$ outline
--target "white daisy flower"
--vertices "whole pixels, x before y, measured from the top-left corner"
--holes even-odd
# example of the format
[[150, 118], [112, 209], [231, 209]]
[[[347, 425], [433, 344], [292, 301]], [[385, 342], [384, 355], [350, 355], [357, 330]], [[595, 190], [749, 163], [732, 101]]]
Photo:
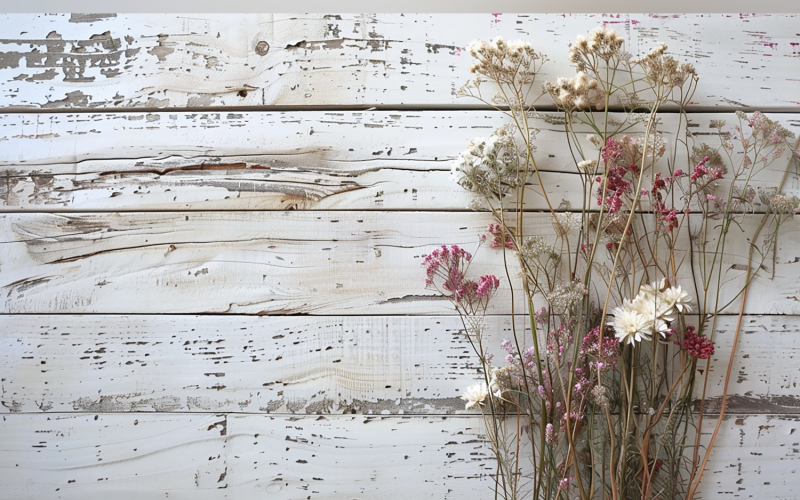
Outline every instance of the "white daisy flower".
[[614, 320], [613, 324], [616, 337], [622, 342], [626, 341], [630, 344], [644, 340], [651, 340], [650, 335], [652, 328], [652, 320], [646, 316], [634, 310], [624, 307], [617, 307], [614, 311]]
[[646, 284], [641, 286], [639, 291], [639, 295], [643, 295], [647, 297], [654, 297], [658, 295], [666, 286], [666, 279], [663, 279], [657, 282], [654, 282], [648, 285]]
[[669, 328], [667, 324], [664, 320], [660, 319], [656, 319], [652, 324], [652, 330], [654, 334], [656, 333], [660, 334], [662, 338], [667, 338], [667, 332]]
[[691, 302], [691, 298], [687, 292], [683, 290], [679, 285], [675, 287], [671, 287], [663, 291], [662, 295], [664, 302], [675, 308], [680, 313], [688, 313], [692, 311], [690, 304]]

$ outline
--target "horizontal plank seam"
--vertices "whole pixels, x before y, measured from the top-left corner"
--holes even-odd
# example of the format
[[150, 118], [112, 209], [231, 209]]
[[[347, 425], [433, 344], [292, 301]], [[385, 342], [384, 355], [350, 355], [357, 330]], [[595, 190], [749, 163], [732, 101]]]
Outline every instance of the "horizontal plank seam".
[[[83, 209], [78, 207], [73, 210], [66, 210], [62, 207], [57, 207], [53, 210], [35, 209], [0, 209], [0, 214], [49, 214], [53, 215], [64, 214], [74, 215], [87, 214], [125, 214], [146, 213], [150, 214], [167, 213], [210, 213], [214, 212], [225, 213], [236, 213], [240, 212], [247, 213], [255, 212], [264, 213], [275, 213], [298, 212], [308, 213], [329, 212], [333, 213], [360, 212], [423, 213], [481, 213], [489, 215], [489, 211], [477, 211], [466, 208], [462, 209], [435, 209], [401, 208], [397, 209], [375, 208], [352, 209], [340, 208], [300, 209], [295, 210], [277, 209], [245, 209], [225, 210], [217, 208], [177, 209], [143, 209], [139, 208], [127, 209], [122, 208], [106, 209]], [[522, 213], [531, 214], [551, 214], [550, 210], [546, 208], [540, 209], [524, 209]], [[579, 209], [572, 210], [556, 209], [555, 213], [583, 213]], [[748, 212], [748, 216], [755, 215], [763, 215], [771, 212]], [[701, 211], [690, 211], [688, 215], [703, 215]], [[637, 211], [634, 213], [650, 214], [650, 211]], [[598, 213], [600, 209], [587, 211], [587, 213]], [[507, 213], [516, 213], [516, 211], [508, 211]], [[199, 201], [190, 203], [203, 203]]]
[[[203, 108], [187, 107], [141, 107], [51, 108], [16, 107], [0, 108], [0, 116], [14, 114], [80, 114], [149, 113], [203, 113], [226, 112], [297, 112], [346, 111], [354, 112], [377, 111], [415, 112], [436, 111], [470, 111], [505, 112], [508, 108], [503, 108], [499, 111], [490, 107], [479, 105], [453, 105], [445, 104], [420, 106], [416, 105], [388, 105], [375, 104], [371, 105], [276, 105], [254, 106], [212, 106]], [[757, 107], [751, 106], [698, 106], [685, 110], [687, 114], [716, 113], [732, 113], [736, 111], [752, 112], [759, 111], [766, 113], [791, 114], [800, 112], [800, 107], [772, 106]], [[554, 106], [540, 106], [534, 111], [541, 112], [559, 112]], [[662, 108], [658, 114], [674, 114], [678, 112], [677, 108]], [[610, 107], [608, 112], [624, 112], [621, 107]]]
[[[219, 313], [215, 312], [209, 313], [200, 312], [182, 313], [155, 313], [129, 312], [112, 313], [104, 312], [100, 313], [86, 312], [26, 312], [14, 313], [0, 312], [0, 320], [5, 317], [24, 316], [57, 316], [61, 317], [68, 316], [111, 316], [115, 317], [132, 316], [197, 316], [226, 318], [264, 316], [273, 319], [277, 318], [290, 317], [337, 318], [343, 317], [352, 318], [362, 317], [367, 318], [381, 317], [386, 318], [415, 318], [458, 317], [458, 314], [432, 313], [427, 313], [411, 315], [405, 314], [371, 314], [367, 313], [353, 314], [344, 313], [340, 314], [323, 314], [319, 315], [306, 313], [288, 314], [231, 313]], [[800, 315], [781, 313], [746, 313], [742, 317], [775, 317], [796, 318], [800, 319]], [[738, 317], [739, 313], [718, 313], [717, 317]], [[486, 314], [486, 318], [507, 317], [510, 314]], [[528, 314], [516, 314], [517, 318], [528, 318]]]
[[[346, 209], [326, 208], [297, 210], [277, 209], [234, 209], [230, 210], [212, 209], [188, 209], [184, 208], [168, 209], [85, 209], [65, 210], [61, 207], [54, 207], [54, 210], [50, 211], [39, 209], [32, 210], [22, 209], [4, 210], [0, 208], [0, 214], [45, 214], [56, 215], [65, 214], [73, 216], [84, 214], [107, 214], [124, 213], [128, 214], [145, 213], [151, 214], [166, 213], [180, 213], [184, 214], [216, 212], [228, 214], [261, 212], [266, 213], [323, 213], [330, 212], [355, 214], [381, 212], [391, 213], [395, 212], [424, 214], [429, 213], [472, 213], [489, 215], [492, 213], [486, 210], [458, 209], [432, 209], [428, 208], [422, 209], [417, 208], [397, 209], [376, 208], [372, 209]], [[528, 214], [550, 214], [551, 212], [547, 207], [537, 209], [525, 209], [521, 212]], [[555, 209], [556, 213], [582, 213], [581, 209]], [[740, 215], [762, 215], [770, 212], [749, 212], [746, 214], [736, 213]], [[701, 211], [690, 211], [689, 215], [703, 215]], [[633, 212], [635, 213], [648, 214], [653, 212], [646, 210]], [[515, 214], [517, 210], [509, 210], [504, 213]], [[589, 210], [588, 213], [595, 213], [595, 210]]]
[[[240, 416], [259, 416], [292, 419], [303, 419], [323, 417], [327, 419], [337, 418], [341, 419], [358, 417], [387, 419], [388, 418], [401, 420], [411, 418], [444, 418], [475, 419], [481, 417], [480, 413], [469, 414], [463, 413], [454, 414], [434, 413], [375, 414], [353, 413], [338, 414], [334, 413], [316, 414], [312, 413], [308, 414], [253, 412], [218, 412], [212, 411], [198, 412], [174, 411], [106, 412], [77, 411], [71, 412], [27, 412], [22, 411], [1, 413], [2, 417], [12, 417], [16, 415], [25, 416], [38, 415], [50, 417], [63, 416], [98, 415], [121, 415], [134, 416], [151, 415], [155, 416], [170, 415], [184, 415], [191, 416], [195, 415]], [[772, 416], [780, 418], [800, 418], [800, 413], [765, 413], [737, 412], [726, 412], [726, 416], [730, 417], [737, 416]], [[704, 416], [718, 416], [718, 413], [705, 413]]]

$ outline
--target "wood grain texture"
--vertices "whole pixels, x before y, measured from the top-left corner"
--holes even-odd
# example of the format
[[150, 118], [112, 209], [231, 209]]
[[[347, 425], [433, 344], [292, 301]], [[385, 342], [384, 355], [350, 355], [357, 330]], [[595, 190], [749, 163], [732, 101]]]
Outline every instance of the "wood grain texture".
[[[241, 498], [270, 493], [270, 498], [283, 499], [306, 498], [332, 499], [373, 498], [412, 498], [482, 500], [494, 499], [490, 475], [494, 470], [492, 455], [485, 443], [481, 417], [404, 418], [390, 417], [306, 417], [291, 419], [249, 415], [228, 417], [228, 447], [234, 459], [229, 459], [229, 492]], [[798, 447], [800, 420], [797, 416], [787, 417], [733, 415], [725, 419], [697, 497], [704, 499], [725, 499], [751, 495], [766, 500], [789, 500], [800, 494], [800, 487], [794, 477], [800, 458]], [[703, 442], [707, 442], [713, 422], [705, 422], [703, 428]]]
[[[689, 111], [697, 139], [714, 143], [709, 124], [743, 107], [765, 110], [796, 134], [800, 129], [798, 14], [581, 15], [209, 14], [0, 14], [0, 314], [0, 376], [0, 500], [55, 498], [88, 499], [333, 499], [373, 498], [490, 499], [493, 463], [480, 416], [465, 410], [458, 394], [481, 376], [449, 303], [423, 287], [422, 256], [445, 242], [473, 249], [490, 218], [466, 210], [471, 197], [449, 179], [450, 162], [475, 138], [506, 122], [502, 115], [455, 93], [469, 77], [470, 56], [464, 48], [474, 38], [527, 39], [551, 58], [540, 81], [573, 74], [566, 60], [568, 43], [598, 24], [610, 25], [626, 38], [629, 51], [642, 55], [660, 40], [702, 75]], [[751, 290], [729, 391], [728, 412], [697, 499], [791, 500], [800, 497], [797, 480], [800, 415], [797, 365], [800, 305], [797, 245], [800, 233], [793, 222], [778, 245], [774, 280], [762, 273]], [[543, 181], [556, 209], [578, 207], [583, 196], [558, 125], [540, 119], [538, 141]], [[726, 315], [717, 326], [706, 410], [717, 413], [735, 317]], [[724, 261], [726, 293], [740, 280], [749, 242], [734, 228]], [[478, 274], [502, 272], [500, 254], [483, 248], [470, 270]], [[509, 318], [492, 314], [490, 340], [499, 357], [499, 340], [510, 335]], [[510, 294], [504, 286], [489, 312], [509, 313]], [[553, 233], [549, 218], [532, 216], [528, 232]], [[525, 208], [545, 209], [537, 180]], [[786, 190], [800, 195], [800, 178], [794, 173]], [[671, 131], [676, 115], [662, 112], [663, 129]], [[703, 422], [702, 441], [708, 442], [714, 417]], [[778, 163], [763, 182], [776, 183]]]
[[[481, 111], [371, 112], [287, 112], [283, 113], [211, 112], [56, 114], [0, 114], [0, 210], [41, 211], [110, 210], [272, 210], [297, 209], [420, 210], [466, 210], [472, 196], [449, 178], [451, 163], [473, 138], [486, 135], [509, 120], [502, 113]], [[562, 127], [541, 119], [531, 119], [531, 126], [537, 129], [537, 163], [543, 178], [532, 177], [526, 209], [547, 209], [542, 184], [554, 209], [581, 208], [584, 189]], [[732, 113], [691, 114], [689, 128], [696, 136], [695, 144], [720, 145], [710, 121], [723, 119], [731, 130], [739, 122]], [[660, 120], [669, 152], [685, 133], [674, 114], [663, 114]], [[788, 154], [757, 175], [754, 187], [778, 184], [788, 158]], [[800, 114], [773, 114], [773, 119], [800, 135]], [[684, 148], [679, 146], [674, 168], [692, 171]], [[794, 171], [786, 191], [800, 195], [800, 180]], [[596, 155], [596, 150], [580, 135], [584, 150]], [[659, 161], [658, 169], [668, 173], [669, 157]], [[543, 115], [554, 119], [555, 113]]]
[[67, 499], [107, 499], [113, 497], [131, 499], [222, 499], [227, 485], [225, 461], [226, 419], [224, 415], [114, 415], [92, 414], [46, 416], [21, 414], [17, 415], [4, 415], [0, 424], [0, 442], [4, 451], [0, 455], [0, 498], [5, 500], [54, 498]]
[[[482, 380], [475, 355], [462, 333], [461, 321], [454, 316], [426, 317], [402, 316], [346, 317], [111, 316], [16, 315], [0, 317], [0, 366], [4, 366], [1, 383], [0, 412], [106, 412], [251, 412], [309, 414], [343, 413], [424, 415], [466, 413], [460, 396], [465, 388]], [[797, 360], [800, 355], [800, 327], [795, 316], [745, 317], [729, 391], [728, 412], [789, 414], [800, 413]], [[707, 391], [707, 411], [718, 411], [736, 317], [722, 317], [718, 323]], [[484, 344], [502, 362], [501, 340], [513, 337], [509, 317], [489, 316]], [[523, 346], [530, 333], [522, 334], [525, 318], [520, 316], [518, 326]], [[705, 370], [705, 363], [698, 364], [699, 375]]]
[[[101, 499], [119, 495], [128, 498], [234, 498], [246, 500], [267, 496], [278, 499], [422, 498], [475, 500], [492, 498], [490, 473], [494, 470], [480, 417], [417, 417], [321, 416], [294, 417], [258, 415], [92, 415], [54, 416], [24, 414], [2, 416], [0, 440], [9, 453], [0, 454], [0, 498], [9, 500], [50, 498]], [[754, 495], [765, 500], [788, 500], [800, 494], [794, 474], [798, 466], [798, 416], [726, 416], [701, 487], [699, 499], [723, 499]], [[707, 440], [714, 422], [705, 421], [702, 440]]]
[[528, 40], [549, 58], [541, 81], [574, 74], [567, 60], [568, 44], [597, 25], [608, 24], [626, 38], [628, 51], [638, 55], [647, 53], [657, 42], [666, 42], [679, 60], [696, 65], [702, 81], [694, 100], [697, 106], [727, 108], [733, 106], [796, 109], [800, 104], [795, 94], [800, 58], [796, 15], [710, 14], [665, 15], [619, 14], [593, 15], [571, 14], [484, 14], [453, 15], [441, 14], [255, 14], [244, 15], [174, 14], [44, 15], [5, 14], [0, 20], [0, 94], [5, 108], [63, 109], [274, 106], [371, 105], [429, 107], [447, 105], [476, 105], [456, 98], [456, 91], [467, 79], [471, 58], [464, 48], [474, 39], [507, 38]]
[[[487, 213], [409, 212], [207, 212], [75, 214], [0, 214], [0, 297], [4, 313], [219, 313], [352, 315], [375, 314], [451, 314], [452, 306], [434, 291], [423, 288], [422, 256], [443, 244], [457, 244], [472, 251], [491, 220]], [[753, 314], [800, 314], [800, 292], [796, 278], [798, 227], [786, 224], [775, 255], [775, 279], [770, 279], [771, 257], [764, 265], [764, 270], [752, 283], [746, 311]], [[746, 219], [729, 237], [723, 258], [720, 302], [724, 305], [733, 299], [744, 278], [749, 247], [744, 235], [753, 233], [758, 219]], [[470, 266], [475, 277], [485, 274], [503, 275], [502, 253], [486, 246]], [[550, 214], [532, 215], [526, 223], [526, 234], [554, 234]], [[489, 306], [489, 313], [510, 313], [510, 291], [503, 285]], [[738, 301], [734, 301], [725, 311], [738, 314]], [[688, 243], [678, 243], [676, 252], [681, 256]], [[684, 283], [689, 282], [689, 265], [683, 267]], [[524, 307], [519, 296], [518, 311]]]

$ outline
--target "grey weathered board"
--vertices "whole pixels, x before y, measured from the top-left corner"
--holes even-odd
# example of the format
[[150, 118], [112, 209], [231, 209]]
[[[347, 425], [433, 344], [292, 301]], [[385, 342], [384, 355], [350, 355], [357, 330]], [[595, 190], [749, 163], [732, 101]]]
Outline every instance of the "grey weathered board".
[[[763, 109], [795, 133], [799, 131], [800, 34], [797, 15], [709, 14], [674, 15], [470, 15], [300, 14], [296, 15], [0, 14], [0, 230], [0, 495], [0, 499], [210, 498], [215, 499], [490, 498], [491, 460], [479, 417], [464, 408], [458, 394], [480, 377], [451, 307], [422, 287], [421, 255], [446, 242], [471, 247], [490, 218], [466, 210], [471, 198], [449, 180], [450, 163], [472, 138], [489, 134], [504, 118], [455, 92], [469, 78], [467, 45], [473, 38], [525, 38], [550, 57], [541, 81], [573, 73], [566, 63], [567, 43], [602, 22], [619, 30], [637, 54], [664, 40], [679, 59], [695, 64], [702, 78], [691, 108], [692, 131], [713, 144], [708, 121], [723, 118], [733, 125], [735, 108]], [[797, 366], [800, 302], [796, 225], [793, 221], [777, 252], [775, 280], [762, 274], [751, 291], [729, 390], [728, 411], [698, 497], [794, 499], [800, 496], [796, 479], [800, 396]], [[557, 126], [541, 121], [538, 141], [543, 180], [555, 208], [576, 208], [582, 197]], [[715, 421], [735, 316], [724, 316], [718, 326], [702, 437], [707, 441]], [[741, 276], [748, 242], [736, 235], [725, 259], [726, 277]], [[499, 273], [499, 255], [484, 247], [472, 270]], [[509, 336], [507, 317], [490, 316], [493, 340]], [[545, 218], [531, 217], [531, 229], [551, 232]], [[527, 209], [545, 209], [542, 195], [530, 195]], [[785, 164], [775, 164], [766, 182], [775, 182]], [[800, 182], [793, 173], [786, 188], [797, 194]], [[660, 118], [668, 130], [676, 116], [666, 112]], [[508, 302], [505, 289], [495, 303]]]

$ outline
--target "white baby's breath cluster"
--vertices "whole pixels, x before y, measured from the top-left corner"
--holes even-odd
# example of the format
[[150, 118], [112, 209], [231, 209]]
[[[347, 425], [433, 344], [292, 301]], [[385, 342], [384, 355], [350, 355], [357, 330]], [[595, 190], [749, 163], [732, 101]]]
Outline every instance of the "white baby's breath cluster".
[[501, 197], [517, 186], [520, 181], [518, 170], [520, 157], [510, 125], [496, 129], [489, 137], [478, 137], [473, 140], [465, 151], [461, 152], [451, 166], [451, 179], [464, 188], [474, 193], [485, 195], [489, 194]]
[[679, 286], [667, 286], [666, 279], [647, 285], [643, 285], [634, 299], [630, 301], [626, 299], [620, 307], [615, 308], [613, 321], [608, 324], [614, 327], [616, 337], [623, 343], [633, 344], [645, 340], [651, 340], [652, 335], [657, 333], [666, 338], [670, 328], [669, 324], [677, 319], [679, 315], [691, 312], [691, 299], [688, 293]]
[[691, 79], [698, 80], [698, 76], [694, 67], [688, 63], [681, 64], [671, 56], [666, 55], [667, 45], [663, 43], [659, 43], [656, 47], [651, 50], [646, 56], [632, 62], [640, 66], [643, 70], [646, 78], [650, 83], [666, 90], [675, 87], [681, 87], [687, 80]]
[[797, 211], [800, 204], [800, 199], [796, 196], [789, 196], [779, 193], [777, 187], [758, 188], [759, 198], [764, 205], [767, 205], [772, 212], [779, 215], [794, 215]]
[[528, 262], [532, 262], [540, 256], [548, 254], [552, 251], [552, 245], [548, 243], [542, 235], [524, 236], [520, 250], [520, 252], [524, 260]]
[[490, 41], [477, 40], [469, 43], [468, 50], [475, 59], [469, 69], [470, 73], [475, 73], [503, 81], [515, 80], [522, 76], [522, 84], [532, 75], [528, 74], [537, 61], [544, 58], [533, 49], [529, 42], [520, 40], [507, 42], [499, 36]]
[[557, 236], [562, 237], [567, 235], [572, 231], [582, 228], [582, 217], [580, 213], [570, 212], [564, 212], [560, 213], [555, 213], [552, 223]]
[[579, 35], [574, 43], [570, 45], [569, 56], [570, 63], [576, 64], [579, 71], [585, 71], [589, 65], [593, 64], [596, 59], [601, 59], [607, 62], [614, 57], [621, 54], [624, 39], [618, 36], [613, 29], [605, 27], [595, 27], [589, 34], [588, 38]]
[[551, 292], [546, 294], [546, 299], [551, 308], [559, 313], [566, 311], [576, 306], [582, 301], [584, 296], [588, 293], [588, 289], [580, 281], [572, 281], [568, 282], [559, 282]]
[[599, 86], [598, 81], [589, 77], [585, 72], [581, 71], [574, 77], [569, 79], [561, 77], [557, 81], [555, 85], [549, 82], [544, 83], [544, 89], [549, 93], [556, 104], [561, 108], [565, 110], [582, 109], [589, 109], [593, 107], [598, 110], [604, 109], [605, 105], [605, 92]]

